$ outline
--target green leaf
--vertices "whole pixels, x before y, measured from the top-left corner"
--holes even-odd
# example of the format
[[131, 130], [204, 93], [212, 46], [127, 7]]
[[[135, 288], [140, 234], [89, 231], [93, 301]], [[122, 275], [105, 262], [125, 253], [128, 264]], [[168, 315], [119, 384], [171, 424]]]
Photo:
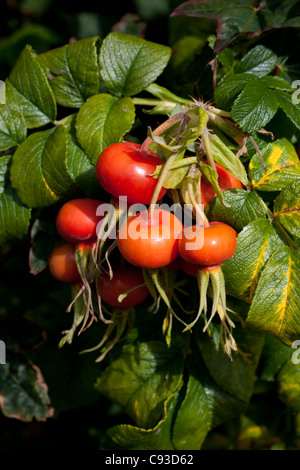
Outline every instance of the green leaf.
[[155, 83], [151, 83], [146, 89], [146, 91], [150, 93], [159, 99], [167, 101], [171, 103], [183, 105], [191, 106], [194, 104], [192, 100], [188, 100], [176, 95], [170, 91], [166, 88], [159, 85]]
[[0, 405], [4, 416], [11, 418], [17, 418], [22, 421], [27, 422], [31, 422], [32, 420], [43, 421], [53, 416], [54, 411], [50, 404], [47, 387], [41, 372], [37, 366], [29, 362], [23, 354], [14, 352], [10, 350], [6, 355], [6, 364], [0, 366]]
[[278, 340], [271, 336], [266, 335], [265, 337], [264, 344], [260, 361], [259, 369], [260, 371], [259, 378], [264, 381], [274, 382], [280, 370], [286, 362], [290, 359], [292, 354], [291, 348], [279, 342]]
[[274, 252], [280, 247], [285, 248], [284, 244], [269, 220], [265, 218], [258, 218], [247, 225], [239, 234], [237, 238], [237, 247], [235, 253], [230, 259], [223, 263], [222, 268], [225, 279], [227, 293], [250, 303], [252, 300], [263, 269], [267, 261]]
[[125, 424], [114, 426], [108, 429], [107, 434], [108, 436], [119, 449], [152, 450], [173, 450], [174, 448], [172, 441], [172, 428], [174, 411], [178, 401], [178, 393], [177, 393], [166, 400], [164, 404], [164, 412], [162, 417], [158, 423], [151, 429], [146, 429], [128, 424]]
[[55, 224], [48, 220], [46, 215], [44, 215], [34, 221], [30, 234], [31, 238], [31, 247], [29, 253], [29, 261], [30, 273], [35, 275], [39, 273], [45, 269], [48, 263], [49, 257], [51, 253], [54, 248], [57, 241], [57, 236]]
[[234, 102], [234, 103], [231, 109], [231, 114], [233, 119], [241, 128], [245, 132], [251, 133], [258, 130], [266, 125], [276, 113], [279, 105], [276, 93], [271, 90], [264, 78], [260, 78], [245, 85], [243, 90]]
[[98, 391], [103, 394], [109, 399], [121, 405], [138, 426], [146, 428], [150, 428], [156, 425], [162, 415], [164, 402], [181, 387], [182, 383], [183, 358], [179, 351], [173, 348], [168, 348], [163, 342], [155, 341], [128, 346], [123, 348], [122, 355], [111, 363], [104, 371], [95, 385]]
[[252, 302], [246, 322], [247, 325], [265, 333], [273, 336], [283, 343], [289, 346], [300, 337], [300, 320], [299, 316], [300, 288], [300, 254], [287, 247], [280, 247], [269, 259], [262, 273], [258, 283], [255, 295]]
[[17, 190], [19, 196], [23, 203], [32, 208], [49, 206], [54, 203], [62, 196], [67, 194], [73, 186], [73, 181], [68, 172], [65, 164], [67, 148], [66, 147], [67, 143], [66, 132], [62, 126], [56, 128], [40, 131], [30, 135], [18, 148], [14, 154], [11, 169], [11, 179], [13, 187]]
[[279, 221], [282, 226], [293, 235], [300, 238], [300, 190], [299, 183], [294, 183], [283, 188], [281, 192], [277, 197], [274, 202], [273, 214]]
[[218, 179], [218, 174], [210, 165], [202, 163], [200, 167], [201, 168], [201, 172], [205, 180], [211, 184], [214, 189], [216, 195], [218, 200], [220, 201], [222, 205], [227, 206], [227, 204], [224, 199], [223, 194], [219, 186]]
[[131, 128], [135, 118], [135, 109], [131, 98], [120, 98], [112, 96], [108, 94], [97, 94], [87, 100], [87, 102], [79, 110], [76, 122], [76, 132], [78, 140], [80, 144], [90, 159], [93, 164], [95, 164], [101, 152], [108, 146], [114, 143], [121, 141], [123, 137]]
[[262, 45], [257, 45], [248, 52], [241, 60], [235, 69], [235, 73], [248, 73], [253, 74], [260, 77], [270, 74], [276, 65], [277, 61], [277, 56], [273, 51], [266, 47]]
[[68, 138], [66, 130], [61, 124], [55, 128], [45, 143], [41, 159], [41, 163], [44, 177], [52, 191], [59, 196], [65, 196], [73, 187], [73, 180], [70, 175], [67, 168], [66, 163], [68, 148]]
[[163, 71], [170, 59], [171, 51], [169, 47], [151, 42], [132, 35], [128, 35], [117, 32], [110, 32], [103, 41], [100, 51], [100, 71], [103, 82], [107, 88], [113, 95], [122, 96], [131, 96], [137, 94], [154, 82]]
[[265, 209], [261, 199], [256, 192], [237, 188], [235, 189], [227, 190], [223, 192], [223, 196], [226, 206], [220, 203], [217, 197], [211, 200], [206, 211], [206, 214], [209, 220], [217, 220], [229, 224], [239, 233], [243, 228], [254, 220], [265, 216]]
[[247, 37], [252, 38], [253, 31], [258, 36], [265, 31], [275, 28], [299, 26], [299, 16], [295, 15], [292, 8], [297, 4], [297, 0], [284, 0], [279, 2], [274, 5], [272, 1], [266, 1], [259, 3], [255, 8], [250, 0], [233, 0], [229, 3], [224, 0], [216, 0], [209, 2], [199, 1], [187, 1], [181, 4], [172, 12], [171, 17], [180, 15], [213, 19], [217, 20], [217, 39], [214, 52], [218, 53], [230, 43], [234, 39], [242, 34]]
[[98, 59], [99, 37], [95, 37], [87, 38], [53, 49], [38, 56], [38, 60], [47, 76], [51, 87], [57, 102], [62, 106], [79, 108], [89, 97], [99, 92], [100, 79]]
[[63, 124], [67, 132], [67, 149], [66, 164], [67, 170], [76, 185], [87, 195], [91, 197], [99, 197], [99, 192], [100, 188], [99, 183], [96, 177], [95, 167], [91, 162], [87, 155], [79, 143], [76, 134], [75, 124], [77, 115], [75, 114], [68, 119]]
[[[294, 90], [292, 86], [289, 82], [282, 78], [277, 76], [271, 76], [273, 75], [264, 77], [263, 81], [271, 88], [276, 90], [281, 90], [281, 92], [289, 90], [290, 91]], [[286, 93], [281, 93], [277, 94], [278, 100], [281, 95], [288, 96]]]
[[31, 210], [22, 204], [17, 195], [15, 190], [11, 186], [9, 178], [9, 174], [12, 156], [5, 156], [0, 158], [0, 247], [9, 241], [17, 239], [22, 239], [26, 236], [30, 222], [31, 216]]
[[185, 396], [182, 402], [176, 417], [172, 433], [174, 445], [177, 450], [200, 450], [209, 430], [211, 429], [212, 421], [212, 407], [204, 386], [195, 373], [194, 372], [189, 374], [189, 376]]
[[46, 124], [56, 119], [56, 103], [45, 73], [37, 60], [36, 54], [30, 46], [26, 46], [20, 55], [9, 76], [6, 82], [6, 95], [8, 104], [13, 104], [21, 110], [25, 118], [26, 122], [28, 128], [35, 128]]
[[300, 168], [299, 159], [294, 147], [286, 138], [282, 138], [268, 144], [260, 151], [262, 159], [266, 167], [265, 169], [264, 169], [257, 153], [252, 157], [249, 166], [249, 177], [255, 189], [263, 191], [280, 191], [287, 185], [295, 182], [299, 182], [300, 176]]
[[255, 83], [258, 79], [255, 75], [248, 73], [244, 73], [238, 74], [227, 73], [220, 81], [214, 91], [214, 99], [218, 107], [225, 110], [230, 110], [232, 104], [234, 100], [237, 96], [243, 89], [247, 83], [254, 81]]
[[299, 413], [300, 409], [300, 371], [298, 357], [295, 362], [292, 357], [283, 367], [280, 372], [278, 376], [278, 393], [281, 400], [291, 409], [295, 412]]
[[6, 150], [17, 145], [22, 142], [26, 138], [27, 134], [26, 122], [22, 113], [19, 108], [17, 108], [14, 106], [6, 104], [7, 105], [0, 105], [0, 151]]
[[226, 145], [216, 134], [209, 134], [209, 141], [214, 160], [220, 164], [232, 174], [240, 181], [245, 185], [249, 184], [248, 183], [248, 178], [247, 173], [243, 164], [235, 154]]
[[[203, 376], [202, 380], [213, 414], [212, 428], [227, 420], [236, 417], [246, 409], [253, 392], [253, 388], [256, 378], [255, 372], [257, 367], [263, 345], [264, 335], [249, 328], [245, 329], [241, 324], [237, 323], [233, 333], [238, 347], [238, 352], [234, 353], [232, 362], [224, 352], [219, 339], [220, 334], [219, 329], [216, 325], [212, 325], [211, 330], [211, 335], [205, 334], [199, 329], [196, 330], [196, 336], [197, 344], [204, 362], [211, 378]], [[199, 371], [202, 377], [204, 374]]]
[[283, 110], [286, 115], [299, 130], [300, 128], [300, 112], [299, 107], [297, 104], [293, 103], [293, 96], [291, 96], [286, 93], [281, 92], [277, 92], [277, 99], [279, 103], [280, 108]]

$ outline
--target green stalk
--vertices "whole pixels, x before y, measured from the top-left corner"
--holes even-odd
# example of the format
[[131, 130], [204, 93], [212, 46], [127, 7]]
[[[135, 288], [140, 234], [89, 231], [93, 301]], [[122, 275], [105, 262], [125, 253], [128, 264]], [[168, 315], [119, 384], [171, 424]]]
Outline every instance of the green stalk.
[[165, 180], [171, 167], [177, 156], [177, 152], [176, 154], [171, 155], [166, 162], [162, 168], [161, 172], [150, 203], [150, 218], [152, 217], [154, 209], [158, 199], [159, 194], [163, 186]]
[[213, 156], [211, 150], [209, 138], [208, 132], [204, 132], [202, 137], [208, 161], [211, 167], [216, 171], [216, 167]]
[[[184, 116], [185, 112], [180, 112], [165, 121], [153, 131], [153, 135], [157, 135], [161, 134], [168, 129], [169, 129], [182, 120], [183, 116]], [[152, 143], [153, 142], [151, 137], [147, 137], [141, 145], [141, 150], [146, 152], [150, 149], [149, 148]]]

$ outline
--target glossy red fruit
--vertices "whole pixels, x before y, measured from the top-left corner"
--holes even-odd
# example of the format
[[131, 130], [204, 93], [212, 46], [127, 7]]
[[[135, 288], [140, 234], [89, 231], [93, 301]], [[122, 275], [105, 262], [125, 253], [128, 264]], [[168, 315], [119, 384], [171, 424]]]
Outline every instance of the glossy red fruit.
[[131, 216], [121, 227], [118, 234], [117, 241], [120, 252], [127, 261], [132, 264], [140, 267], [152, 269], [168, 265], [177, 259], [179, 255], [178, 244], [183, 228], [181, 221], [172, 213], [166, 210], [158, 209], [154, 209], [152, 217], [151, 218], [148, 211], [142, 211], [141, 213]]
[[83, 198], [79, 199], [74, 199], [67, 202], [61, 207], [57, 215], [56, 224], [57, 229], [62, 238], [69, 242], [76, 244], [83, 242], [89, 243], [95, 241], [97, 237], [96, 231], [98, 223], [103, 219], [103, 216], [97, 216], [96, 213], [98, 206], [103, 203], [101, 201], [89, 198]]
[[[145, 283], [141, 269], [137, 267], [128, 264], [123, 268], [113, 269], [113, 276], [111, 280], [107, 274], [102, 275], [99, 279], [99, 294], [102, 300], [111, 306], [125, 309], [136, 306], [144, 301], [149, 296], [149, 291]], [[127, 292], [129, 293], [119, 302], [119, 296]]]
[[197, 277], [199, 271], [214, 271], [220, 268], [220, 265], [204, 266], [186, 261], [186, 260], [180, 257], [179, 260], [179, 268], [186, 274], [187, 274], [192, 277]]
[[75, 256], [75, 247], [73, 244], [67, 243], [62, 245], [55, 248], [52, 252], [49, 259], [49, 269], [53, 277], [60, 281], [65, 282], [78, 283], [81, 279], [76, 263]]
[[182, 258], [188, 262], [207, 266], [220, 265], [234, 254], [237, 244], [237, 234], [233, 228], [226, 224], [219, 222], [210, 222], [209, 227], [190, 226], [184, 230], [182, 237], [179, 241], [179, 251]]
[[[121, 196], [126, 196], [128, 202], [132, 204], [137, 203], [148, 205], [150, 202], [158, 180], [151, 176], [155, 171], [158, 166], [164, 163], [156, 154], [149, 150], [144, 152], [139, 144], [130, 142], [123, 142], [113, 144], [106, 148], [100, 155], [96, 164], [96, 175], [99, 182], [106, 191], [117, 198]], [[166, 192], [166, 188], [162, 188], [158, 196], [158, 200], [162, 198]]]
[[[221, 191], [224, 191], [229, 189], [238, 188], [242, 189], [243, 185], [236, 177], [231, 174], [221, 165], [215, 162], [216, 168], [218, 175], [218, 181]], [[207, 182], [203, 176], [201, 178], [201, 201], [205, 208], [208, 204], [216, 195], [215, 191], [211, 183]]]

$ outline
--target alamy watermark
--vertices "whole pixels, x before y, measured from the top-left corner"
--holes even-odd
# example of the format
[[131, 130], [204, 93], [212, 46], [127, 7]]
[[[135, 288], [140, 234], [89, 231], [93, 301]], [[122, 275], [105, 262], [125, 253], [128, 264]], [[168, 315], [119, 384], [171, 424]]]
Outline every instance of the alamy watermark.
[[292, 348], [297, 350], [292, 354], [292, 355], [291, 359], [293, 364], [300, 364], [300, 340], [295, 340], [292, 344]]
[[[98, 238], [106, 238], [108, 235], [110, 239], [123, 238], [129, 238], [133, 240], [140, 239], [156, 238], [159, 226], [159, 239], [182, 238], [182, 232], [178, 232], [178, 224], [174, 224], [174, 220], [169, 214], [173, 214], [181, 223], [184, 229], [192, 225], [196, 226], [199, 232], [196, 238], [194, 232], [185, 232], [185, 238], [191, 241], [186, 249], [202, 248], [204, 240], [204, 221], [203, 217], [204, 205], [199, 203], [199, 211], [194, 211], [192, 204], [186, 204], [182, 205], [177, 203], [170, 205], [166, 203], [154, 205], [153, 220], [154, 224], [150, 223], [151, 219], [151, 213], [146, 205], [140, 204], [127, 205], [127, 196], [120, 196], [118, 202], [118, 208], [116, 209], [115, 205], [110, 203], [102, 203], [97, 207], [96, 215], [101, 217], [96, 230]], [[117, 225], [121, 226], [130, 216], [136, 216], [132, 222], [128, 227], [128, 231], [117, 234]], [[148, 226], [148, 230], [141, 230], [142, 226]]]
[[298, 96], [300, 93], [300, 88], [297, 87], [300, 87], [300, 80], [296, 80], [291, 84], [292, 88], [296, 88], [296, 92], [295, 90], [292, 94], [292, 103], [296, 105], [299, 104], [300, 104], [300, 98], [298, 98]]
[[6, 89], [5, 82], [1, 80], [0, 81], [0, 105], [2, 104], [6, 104]]
[[0, 364], [6, 364], [6, 345], [4, 341], [0, 340]]

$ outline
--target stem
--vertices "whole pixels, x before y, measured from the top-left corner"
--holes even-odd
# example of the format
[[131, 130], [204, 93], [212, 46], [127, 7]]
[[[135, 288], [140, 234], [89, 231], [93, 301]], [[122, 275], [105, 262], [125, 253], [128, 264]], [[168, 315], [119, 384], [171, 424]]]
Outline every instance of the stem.
[[207, 218], [199, 205], [196, 200], [193, 189], [193, 184], [190, 180], [187, 185], [187, 189], [190, 200], [196, 212], [200, 217], [203, 221], [204, 227], [209, 227], [209, 222]]
[[216, 171], [216, 167], [213, 156], [211, 150], [208, 133], [207, 131], [203, 133], [203, 141], [205, 148], [208, 161], [211, 167]]
[[132, 100], [134, 104], [141, 105], [157, 106], [158, 105], [164, 106], [168, 108], [175, 108], [176, 104], [176, 103], [170, 101], [164, 100], [155, 99], [151, 98], [146, 99], [144, 98], [133, 98]]
[[[158, 135], [162, 133], [166, 130], [173, 126], [177, 123], [181, 121], [185, 113], [186, 112], [180, 112], [165, 121], [153, 131], [153, 135]], [[147, 137], [143, 143], [141, 145], [141, 150], [147, 152], [152, 142], [152, 138], [151, 137]]]
[[164, 182], [173, 163], [177, 156], [177, 152], [176, 154], [171, 155], [166, 162], [163, 167], [161, 172], [156, 186], [150, 203], [150, 218], [152, 217], [155, 206], [158, 199], [159, 194], [163, 186]]
[[198, 160], [197, 157], [186, 157], [184, 158], [174, 162], [171, 168], [170, 168], [171, 170], [180, 168], [194, 164], [196, 164]]
[[249, 140], [250, 140], [255, 148], [255, 149], [257, 153], [262, 166], [265, 171], [267, 169], [267, 167], [262, 158], [262, 156], [259, 148], [252, 136], [248, 135]]
[[208, 106], [207, 110], [210, 112], [211, 112], [218, 116], [226, 117], [230, 118], [231, 117], [231, 113], [223, 110], [221, 110], [213, 106]]

